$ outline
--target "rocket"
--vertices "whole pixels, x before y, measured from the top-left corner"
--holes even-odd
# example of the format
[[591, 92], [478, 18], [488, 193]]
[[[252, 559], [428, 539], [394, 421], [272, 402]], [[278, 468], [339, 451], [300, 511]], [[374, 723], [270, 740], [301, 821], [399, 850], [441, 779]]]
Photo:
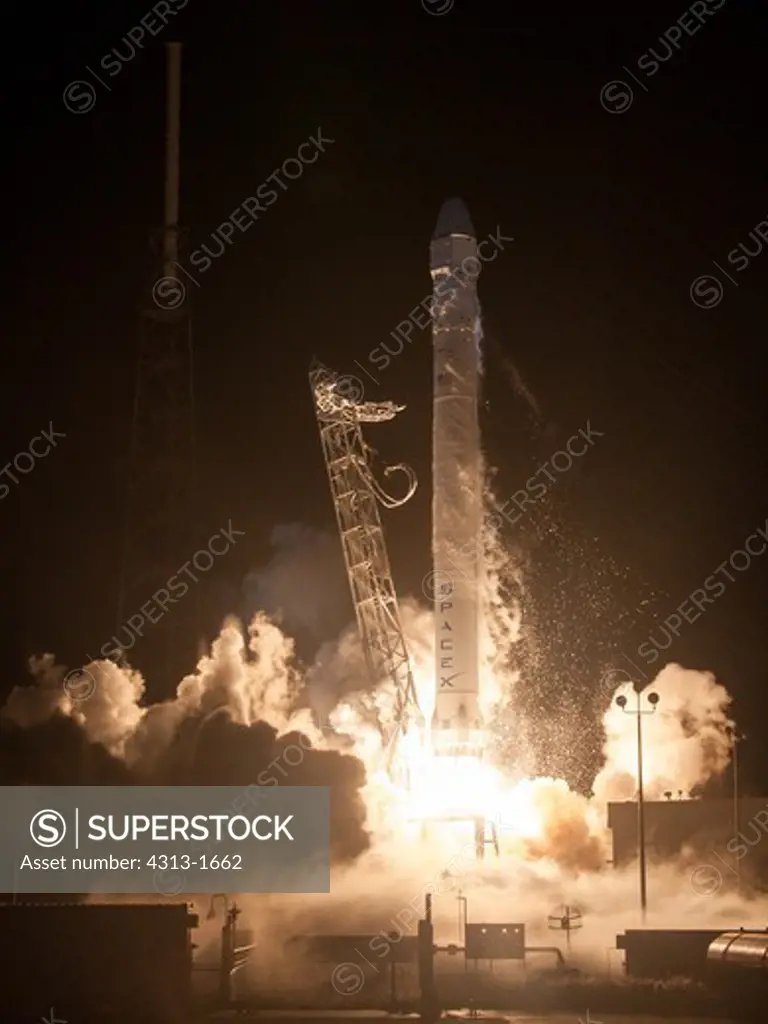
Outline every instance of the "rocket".
[[432, 555], [435, 622], [436, 694], [431, 736], [435, 753], [456, 756], [481, 754], [483, 739], [478, 700], [479, 682], [479, 592], [481, 561], [482, 486], [483, 480], [478, 407], [481, 370], [481, 320], [476, 287], [480, 269], [475, 234], [466, 208], [460, 198], [447, 200], [441, 208], [430, 247], [430, 265], [433, 282], [432, 320], [433, 340], [433, 450]]

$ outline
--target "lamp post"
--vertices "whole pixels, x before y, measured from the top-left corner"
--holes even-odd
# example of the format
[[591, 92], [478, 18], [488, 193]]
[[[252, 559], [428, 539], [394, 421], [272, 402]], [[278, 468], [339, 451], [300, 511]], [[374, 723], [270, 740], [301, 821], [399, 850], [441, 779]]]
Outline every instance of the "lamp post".
[[[739, 792], [739, 776], [738, 753], [739, 743], [747, 737], [734, 725], [731, 730], [731, 736], [733, 755], [733, 821], [734, 835], [738, 837], [740, 833]], [[737, 859], [736, 865], [737, 885], [739, 891], [741, 886], [740, 869], [740, 860]]]
[[616, 703], [625, 713], [635, 715], [637, 723], [637, 773], [638, 795], [638, 833], [641, 913], [643, 925], [645, 924], [647, 908], [647, 891], [646, 868], [644, 802], [643, 783], [642, 734], [642, 719], [643, 715], [653, 714], [659, 701], [658, 693], [652, 692], [647, 695], [647, 700], [650, 707], [646, 709], [642, 708], [640, 684], [634, 684], [634, 688], [637, 698], [637, 705], [635, 709], [628, 709], [627, 704], [627, 698], [622, 695], [616, 698]]

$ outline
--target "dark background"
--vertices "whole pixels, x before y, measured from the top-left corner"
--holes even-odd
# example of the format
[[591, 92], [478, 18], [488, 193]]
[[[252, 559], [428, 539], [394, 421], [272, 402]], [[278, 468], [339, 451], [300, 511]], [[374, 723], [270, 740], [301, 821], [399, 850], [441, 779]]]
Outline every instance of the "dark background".
[[[229, 520], [246, 534], [201, 582], [205, 634], [212, 638], [225, 614], [251, 611], [245, 577], [272, 557], [271, 533], [278, 523], [336, 529], [305, 372], [313, 355], [364, 380], [368, 398], [397, 398], [408, 410], [371, 440], [387, 460], [411, 462], [423, 484], [410, 504], [384, 519], [398, 591], [417, 594], [429, 566], [430, 346], [426, 330], [372, 382], [356, 367], [429, 292], [428, 243], [440, 205], [448, 195], [463, 196], [480, 239], [499, 228], [516, 241], [483, 270], [479, 285], [489, 346], [484, 435], [500, 498], [506, 497], [588, 420], [606, 436], [554, 488], [545, 512], [506, 534], [527, 565], [528, 613], [537, 638], [527, 686], [531, 704], [552, 718], [579, 707], [593, 723], [606, 697], [600, 674], [635, 649], [768, 515], [764, 468], [765, 254], [755, 256], [713, 309], [698, 308], [688, 295], [692, 281], [720, 262], [768, 214], [763, 153], [765, 16], [756, 3], [727, 2], [648, 79], [636, 62], [681, 15], [683, 4], [616, 15], [526, 15], [523, 7], [461, 0], [437, 17], [415, 0], [393, 4], [204, 4], [193, 0], [97, 93], [88, 113], [68, 113], [61, 94], [123, 40], [149, 6], [86, 4], [9, 13], [6, 42], [15, 77], [7, 105], [15, 185], [10, 194], [15, 328], [3, 354], [2, 464], [51, 421], [67, 438], [1, 501], [4, 689], [24, 681], [28, 656], [46, 651], [75, 666], [114, 632], [138, 314], [151, 266], [148, 234], [162, 219], [164, 41], [183, 41], [182, 218], [195, 249], [318, 127], [335, 143], [206, 273], [193, 297], [200, 528], [206, 538]], [[734, 696], [734, 715], [748, 734], [742, 765], [747, 788], [765, 789], [765, 616], [768, 558], [758, 559], [695, 624], [685, 626], [669, 658], [715, 673]], [[629, 110], [609, 114], [599, 100], [604, 83], [626, 75], [625, 65], [641, 78]], [[511, 359], [543, 412], [536, 428], [502, 358]], [[137, 656], [154, 700], [170, 691]], [[564, 752], [558, 768], [580, 782], [580, 759]]]

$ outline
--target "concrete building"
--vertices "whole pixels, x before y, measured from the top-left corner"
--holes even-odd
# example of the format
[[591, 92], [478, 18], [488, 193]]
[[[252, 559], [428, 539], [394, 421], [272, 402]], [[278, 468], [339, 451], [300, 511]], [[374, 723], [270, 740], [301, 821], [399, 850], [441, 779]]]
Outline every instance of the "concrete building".
[[92, 904], [15, 902], [0, 905], [0, 930], [4, 936], [3, 979], [0, 989], [0, 1019], [4, 1022], [38, 1021], [47, 1018], [68, 1021], [136, 1020], [151, 1024], [187, 1019], [191, 1008], [192, 951], [191, 931], [199, 922], [186, 904]]
[[[650, 862], [682, 858], [694, 869], [698, 869], [700, 888], [712, 890], [733, 886], [740, 876], [743, 883], [768, 890], [768, 798], [748, 798], [739, 800], [737, 810], [732, 799], [675, 799], [645, 802], [645, 832], [646, 852]], [[638, 851], [638, 818], [636, 801], [608, 804], [608, 826], [612, 834], [613, 864], [619, 868], [636, 859]]]

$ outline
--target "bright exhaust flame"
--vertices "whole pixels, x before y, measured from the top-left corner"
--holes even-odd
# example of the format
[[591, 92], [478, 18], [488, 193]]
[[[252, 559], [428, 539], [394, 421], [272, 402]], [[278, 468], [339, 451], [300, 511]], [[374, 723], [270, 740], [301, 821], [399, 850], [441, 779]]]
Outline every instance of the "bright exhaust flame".
[[554, 808], [543, 794], [550, 787], [577, 800], [562, 780], [543, 779], [514, 781], [506, 777], [501, 769], [477, 756], [448, 756], [435, 753], [430, 743], [429, 729], [417, 736], [413, 729], [398, 748], [395, 760], [401, 776], [410, 778], [412, 786], [408, 789], [394, 787], [383, 772], [377, 773], [371, 783], [386, 793], [390, 824], [408, 828], [410, 834], [428, 836], [441, 847], [454, 846], [468, 836], [482, 830], [489, 844], [495, 836], [501, 848], [523, 853], [527, 842], [536, 843], [544, 837], [547, 818]]

